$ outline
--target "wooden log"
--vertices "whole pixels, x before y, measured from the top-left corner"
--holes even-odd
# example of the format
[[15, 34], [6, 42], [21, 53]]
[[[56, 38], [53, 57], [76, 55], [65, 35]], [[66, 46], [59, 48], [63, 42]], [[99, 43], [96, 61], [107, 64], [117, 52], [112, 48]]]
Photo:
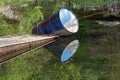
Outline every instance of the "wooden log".
[[57, 36], [47, 36], [43, 35], [43, 36], [38, 35], [40, 36], [36, 35], [32, 35], [26, 34], [28, 35], [18, 35], [6, 36], [0, 37], [0, 63], [10, 59], [19, 55], [26, 52], [36, 48], [42, 46], [51, 42], [54, 41]]

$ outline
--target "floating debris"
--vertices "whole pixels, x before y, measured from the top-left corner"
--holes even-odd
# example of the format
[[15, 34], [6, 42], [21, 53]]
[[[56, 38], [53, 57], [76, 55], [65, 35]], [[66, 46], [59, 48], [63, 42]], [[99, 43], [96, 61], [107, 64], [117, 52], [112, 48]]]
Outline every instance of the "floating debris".
[[96, 22], [101, 25], [106, 26], [113, 27], [119, 25], [120, 23], [119, 21], [103, 21], [97, 20], [94, 22]]

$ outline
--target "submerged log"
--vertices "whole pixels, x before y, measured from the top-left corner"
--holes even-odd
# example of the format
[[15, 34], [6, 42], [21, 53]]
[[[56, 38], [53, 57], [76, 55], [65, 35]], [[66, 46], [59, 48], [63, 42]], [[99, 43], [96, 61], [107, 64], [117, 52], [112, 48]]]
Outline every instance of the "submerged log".
[[15, 57], [21, 54], [36, 48], [47, 44], [55, 40], [56, 36], [42, 36], [32, 35], [26, 34], [28, 35], [18, 35], [8, 36], [0, 37], [0, 63]]

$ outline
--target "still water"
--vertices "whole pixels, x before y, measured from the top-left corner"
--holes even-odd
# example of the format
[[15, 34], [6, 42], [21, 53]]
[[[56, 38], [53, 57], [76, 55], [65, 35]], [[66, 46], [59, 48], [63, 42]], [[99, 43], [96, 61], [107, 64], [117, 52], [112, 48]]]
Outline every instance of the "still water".
[[119, 80], [120, 78], [119, 73], [120, 75], [120, 33], [119, 31], [120, 27], [114, 27], [110, 28], [104, 27], [106, 28], [102, 30], [107, 30], [107, 33], [102, 35], [94, 34], [88, 33], [90, 34], [85, 34], [85, 36], [81, 36], [79, 31], [77, 34], [67, 37], [63, 37], [59, 38], [52, 43], [49, 44], [45, 46], [32, 51], [22, 55], [5, 63], [1, 65], [0, 66], [0, 80]]

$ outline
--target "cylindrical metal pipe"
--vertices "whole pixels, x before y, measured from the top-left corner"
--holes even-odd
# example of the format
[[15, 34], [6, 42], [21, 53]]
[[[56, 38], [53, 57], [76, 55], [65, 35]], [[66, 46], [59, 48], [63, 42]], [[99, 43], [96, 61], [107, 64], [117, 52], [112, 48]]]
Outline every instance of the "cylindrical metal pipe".
[[43, 36], [29, 35], [12, 35], [14, 36], [0, 37], [0, 63], [10, 59], [23, 53], [31, 50], [34, 49], [43, 45], [45, 45], [53, 41], [55, 41], [53, 40], [57, 37], [55, 36]]

